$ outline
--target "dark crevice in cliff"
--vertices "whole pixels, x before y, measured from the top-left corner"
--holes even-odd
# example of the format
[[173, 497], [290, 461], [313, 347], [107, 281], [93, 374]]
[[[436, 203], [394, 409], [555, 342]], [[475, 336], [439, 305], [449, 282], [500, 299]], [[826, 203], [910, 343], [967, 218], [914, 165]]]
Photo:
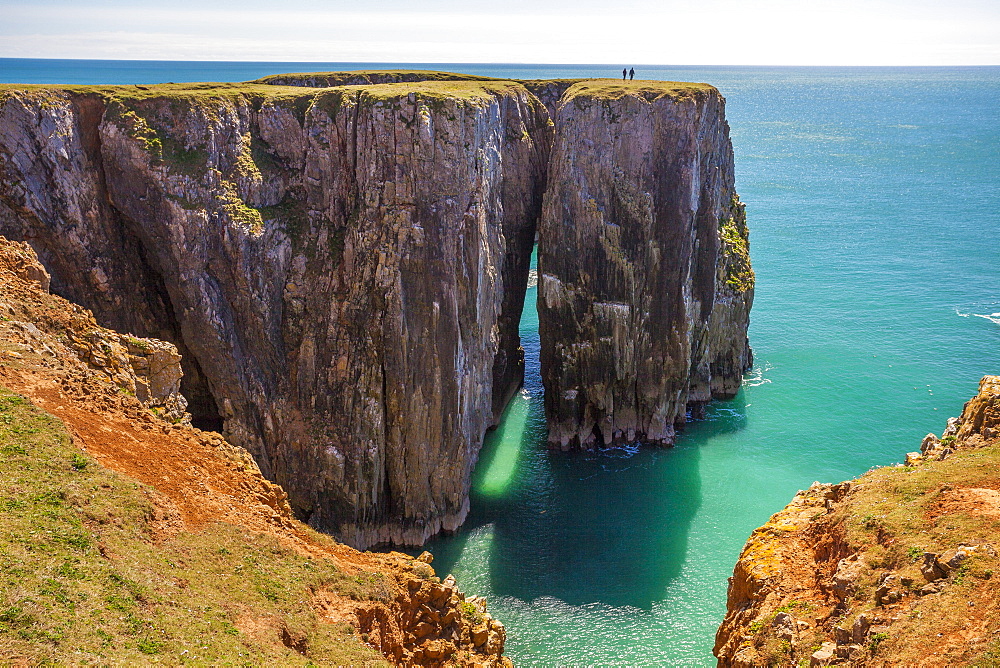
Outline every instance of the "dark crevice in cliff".
[[87, 158], [95, 167], [96, 184], [101, 205], [105, 207], [120, 238], [121, 247], [126, 250], [134, 273], [141, 277], [136, 286], [139, 297], [122, 309], [104, 310], [101, 323], [145, 337], [154, 337], [174, 343], [182, 357], [181, 393], [187, 401], [193, 425], [203, 430], [223, 432], [223, 421], [216, 400], [196, 356], [185, 341], [164, 277], [151, 262], [140, 224], [132, 220], [116, 207], [109, 192], [107, 168], [104, 159], [100, 127], [108, 107], [105, 102], [94, 96], [74, 97], [74, 106], [78, 114], [82, 141]]

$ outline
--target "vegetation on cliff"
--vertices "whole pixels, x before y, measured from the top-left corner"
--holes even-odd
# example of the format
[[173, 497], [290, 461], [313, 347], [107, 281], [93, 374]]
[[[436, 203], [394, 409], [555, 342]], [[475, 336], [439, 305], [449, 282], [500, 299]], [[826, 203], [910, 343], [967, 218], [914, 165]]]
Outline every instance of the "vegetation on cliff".
[[324, 625], [309, 602], [314, 591], [327, 590], [361, 600], [389, 600], [393, 585], [382, 575], [347, 575], [330, 561], [307, 558], [270, 536], [250, 535], [232, 524], [212, 523], [196, 533], [182, 532], [158, 541], [165, 520], [152, 488], [110, 471], [75, 446], [62, 423], [15, 394], [0, 389], [0, 518], [0, 660], [68, 664], [103, 662], [139, 664], [159, 659], [172, 662], [305, 665], [313, 661], [342, 665], [384, 665], [384, 658], [362, 642], [351, 624]]
[[730, 583], [728, 613], [718, 633], [715, 651], [722, 666], [801, 665], [995, 665], [1000, 658], [1000, 588], [996, 587], [1000, 564], [1000, 377], [987, 376], [959, 419], [951, 419], [941, 440], [929, 434], [920, 451], [908, 454], [906, 464], [875, 469], [857, 479], [840, 485], [813, 485], [752, 535], [743, 550]]
[[[615, 289], [600, 299], [601, 341], [615, 328], [618, 352], [597, 355], [601, 372], [611, 357], [634, 367], [625, 374], [657, 378], [665, 365], [672, 380], [647, 394], [623, 379], [612, 404], [600, 402], [621, 420], [578, 430], [589, 444], [638, 437], [670, 443], [689, 406], [733, 394], [750, 359], [745, 332], [752, 294], [734, 297], [717, 278], [726, 238], [714, 224], [731, 199], [732, 160], [722, 96], [707, 84], [559, 80], [522, 82], [445, 74], [388, 72], [378, 76], [300, 76], [266, 83], [0, 88], [0, 181], [11, 186], [0, 194], [0, 230], [35, 244], [61, 292], [92, 308], [106, 325], [174, 340], [185, 363], [184, 381], [195, 425], [217, 429], [253, 454], [265, 475], [285, 486], [297, 517], [356, 546], [420, 543], [442, 530], [455, 530], [466, 517], [471, 472], [484, 436], [520, 384], [523, 364], [518, 332], [532, 246], [543, 201], [584, 189], [609, 217], [593, 229], [620, 274]], [[570, 151], [581, 163], [549, 164], [556, 128], [565, 121], [590, 138]], [[689, 169], [704, 190], [696, 222], [675, 204], [690, 201]], [[656, 323], [639, 337], [626, 332], [625, 303], [636, 319]], [[574, 119], [575, 101], [592, 98], [594, 115]], [[650, 200], [655, 203], [657, 249], [649, 251]], [[553, 250], [589, 264], [587, 257], [556, 241]], [[582, 188], [583, 162], [598, 161]], [[632, 419], [631, 398], [644, 404]]]
[[626, 97], [640, 97], [650, 103], [663, 98], [668, 98], [677, 101], [703, 98], [716, 89], [708, 83], [656, 81], [647, 80], [624, 83], [616, 79], [589, 79], [580, 81], [568, 88], [564, 95], [564, 102], [573, 102], [579, 104], [586, 104], [593, 101], [610, 100], [619, 100]]
[[746, 222], [745, 205], [740, 201], [738, 195], [733, 195], [728, 214], [720, 217], [719, 234], [722, 245], [722, 253], [725, 281], [726, 285], [735, 292], [740, 293], [753, 289], [755, 282], [755, 275], [752, 268], [749, 251], [749, 230]]

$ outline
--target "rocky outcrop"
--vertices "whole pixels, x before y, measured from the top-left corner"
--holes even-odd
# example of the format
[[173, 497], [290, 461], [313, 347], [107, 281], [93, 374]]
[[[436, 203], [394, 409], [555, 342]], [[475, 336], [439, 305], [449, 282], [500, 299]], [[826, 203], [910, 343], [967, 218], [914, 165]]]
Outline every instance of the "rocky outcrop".
[[164, 341], [121, 334], [99, 326], [92, 313], [48, 294], [50, 277], [28, 244], [9, 241], [0, 235], [0, 357], [8, 360], [77, 358], [89, 368], [99, 373], [120, 392], [135, 397], [143, 406], [170, 423], [190, 423], [190, 416], [186, 411], [187, 402], [179, 390], [183, 373], [180, 356], [175, 346]]
[[176, 340], [193, 360], [190, 389], [195, 417], [223, 421], [226, 436], [253, 452], [265, 474], [284, 485], [299, 516], [359, 547], [380, 543], [419, 543], [442, 529], [456, 529], [466, 514], [469, 479], [483, 435], [521, 381], [522, 363], [517, 333], [535, 221], [540, 208], [551, 128], [543, 106], [516, 83], [434, 83], [290, 94], [275, 86], [163, 93], [124, 89], [90, 95], [55, 90], [6, 91], [0, 104], [0, 176], [11, 189], [0, 198], [0, 230], [33, 243], [51, 271], [55, 290], [94, 309], [101, 321], [120, 329]]
[[586, 82], [571, 86], [561, 100], [543, 216], [539, 228], [539, 316], [549, 442], [559, 446], [592, 448], [635, 439], [670, 445], [688, 410], [712, 399], [733, 397], [751, 360], [746, 334], [753, 289], [744, 212], [734, 190], [733, 157], [721, 94], [708, 85], [638, 82], [633, 86]]
[[[431, 554], [426, 552], [415, 560], [398, 553], [390, 553], [384, 560], [394, 574], [398, 589], [390, 604], [359, 604], [352, 610], [350, 622], [358, 628], [366, 642], [380, 651], [397, 665], [443, 666], [508, 667], [513, 664], [503, 656], [506, 634], [504, 626], [487, 612], [485, 599], [474, 596], [467, 596], [460, 591], [453, 576], [447, 576], [443, 581], [434, 575]], [[336, 606], [328, 604], [322, 592], [314, 598], [317, 608], [331, 610], [331, 617], [337, 618]]]
[[995, 472], [1000, 459], [1000, 377], [987, 375], [959, 418], [952, 418], [940, 440], [933, 434], [924, 439], [923, 453], [909, 453], [907, 464], [875, 469], [856, 480], [834, 485], [815, 483], [749, 537], [730, 580], [726, 616], [718, 631], [714, 651], [722, 666], [798, 665], [970, 665], [991, 655], [1000, 625], [1000, 596], [994, 582], [998, 567], [1000, 500]]

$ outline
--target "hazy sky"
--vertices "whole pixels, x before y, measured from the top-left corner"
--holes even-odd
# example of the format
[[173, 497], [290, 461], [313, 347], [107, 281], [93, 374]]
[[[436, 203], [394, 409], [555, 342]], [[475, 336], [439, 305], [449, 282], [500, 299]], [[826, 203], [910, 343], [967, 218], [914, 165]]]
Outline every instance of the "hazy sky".
[[602, 63], [732, 65], [1000, 65], [1000, 0], [626, 0], [605, 3], [594, 0], [433, 0], [429, 2], [390, 0], [359, 2], [307, 0], [135, 0], [0, 0], [0, 57], [302, 61]]

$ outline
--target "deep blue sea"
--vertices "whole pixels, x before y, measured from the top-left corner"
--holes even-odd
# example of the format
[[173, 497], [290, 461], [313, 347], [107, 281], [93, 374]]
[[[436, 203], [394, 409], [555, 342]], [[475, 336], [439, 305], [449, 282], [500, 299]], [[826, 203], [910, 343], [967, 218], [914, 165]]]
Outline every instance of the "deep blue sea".
[[[527, 383], [499, 429], [490, 435], [477, 468], [471, 517], [461, 533], [430, 544], [439, 574], [454, 573], [465, 591], [486, 596], [492, 612], [508, 626], [508, 652], [517, 664], [712, 665], [712, 638], [725, 609], [726, 580], [749, 533], [815, 480], [836, 482], [902, 459], [930, 431], [940, 433], [947, 417], [958, 414], [983, 374], [1000, 372], [1000, 68], [774, 68], [637, 66], [637, 77], [714, 83], [727, 98], [740, 194], [746, 203], [757, 287], [750, 334], [756, 362], [736, 400], [713, 404], [706, 420], [692, 423], [673, 449], [623, 448], [596, 454], [552, 453], [545, 448], [538, 361], [537, 319], [532, 289], [521, 325], [529, 365]], [[405, 66], [522, 78], [617, 76], [623, 65], [592, 66], [314, 63], [184, 63], [0, 60], [0, 81], [29, 83], [138, 83], [245, 80], [273, 73]]]

